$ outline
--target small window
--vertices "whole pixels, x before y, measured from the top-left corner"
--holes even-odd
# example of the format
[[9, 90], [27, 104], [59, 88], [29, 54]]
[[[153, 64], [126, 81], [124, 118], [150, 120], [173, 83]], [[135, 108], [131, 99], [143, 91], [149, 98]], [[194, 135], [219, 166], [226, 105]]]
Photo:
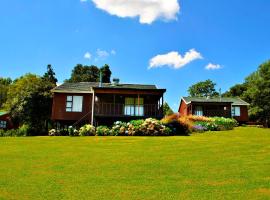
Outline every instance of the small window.
[[233, 106], [232, 109], [232, 116], [235, 117], [240, 117], [241, 115], [240, 107], [238, 106]]
[[144, 100], [143, 98], [139, 98], [139, 100], [136, 98], [131, 98], [127, 97], [126, 99], [125, 97], [125, 105], [124, 114], [130, 116], [144, 116]]
[[0, 128], [4, 129], [7, 128], [7, 122], [5, 121], [0, 121]]
[[201, 106], [196, 106], [194, 111], [194, 115], [199, 116], [203, 116], [203, 107]]
[[67, 96], [66, 103], [66, 112], [82, 112], [83, 98], [83, 96]]

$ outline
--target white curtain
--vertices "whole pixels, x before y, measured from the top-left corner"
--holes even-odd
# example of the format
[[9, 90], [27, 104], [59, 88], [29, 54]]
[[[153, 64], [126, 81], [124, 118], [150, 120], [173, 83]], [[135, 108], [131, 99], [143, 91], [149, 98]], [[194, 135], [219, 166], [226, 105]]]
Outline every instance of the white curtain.
[[83, 98], [83, 96], [73, 96], [73, 102], [72, 111], [75, 112], [82, 112]]

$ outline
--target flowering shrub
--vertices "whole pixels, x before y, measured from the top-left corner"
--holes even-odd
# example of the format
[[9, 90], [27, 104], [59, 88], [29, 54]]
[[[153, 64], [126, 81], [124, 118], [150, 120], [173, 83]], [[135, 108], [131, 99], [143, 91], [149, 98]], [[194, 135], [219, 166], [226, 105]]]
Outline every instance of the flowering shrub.
[[194, 123], [195, 125], [204, 127], [205, 131], [217, 131], [218, 129], [218, 125], [217, 125], [213, 122], [198, 121]]
[[171, 135], [172, 132], [171, 129], [162, 124], [159, 120], [154, 119], [150, 118], [147, 118], [142, 124], [140, 130], [143, 132], [144, 136], [166, 136]]
[[192, 128], [193, 131], [196, 132], [202, 132], [207, 131], [207, 128], [201, 125], [194, 125]]
[[119, 121], [117, 121], [117, 123], [116, 121], [112, 127], [111, 132], [110, 134], [116, 136], [123, 136], [128, 135], [128, 130], [127, 123]]
[[87, 124], [83, 126], [79, 129], [79, 135], [82, 136], [95, 136], [95, 127], [89, 124]]
[[109, 136], [110, 134], [110, 129], [106, 126], [98, 126], [96, 129], [96, 135], [99, 136]]
[[178, 118], [180, 117], [176, 114], [174, 114], [169, 116], [168, 116], [161, 120], [162, 125], [163, 124], [167, 127], [171, 129], [171, 134], [174, 135], [188, 135], [192, 126], [189, 121], [187, 121], [183, 118]]
[[69, 136], [79, 136], [79, 131], [71, 126], [69, 126], [68, 130]]
[[144, 120], [133, 120], [128, 123], [127, 124], [128, 129], [127, 129], [128, 131], [128, 135], [131, 136], [141, 136], [145, 133], [143, 133], [141, 127], [144, 122]]
[[57, 131], [55, 130], [57, 129], [51, 129], [48, 134], [50, 136], [55, 136], [59, 135]]
[[235, 127], [238, 126], [238, 122], [235, 119], [231, 118], [217, 117], [213, 117], [215, 118], [211, 118], [213, 119], [215, 124], [218, 126], [218, 130], [231, 130]]

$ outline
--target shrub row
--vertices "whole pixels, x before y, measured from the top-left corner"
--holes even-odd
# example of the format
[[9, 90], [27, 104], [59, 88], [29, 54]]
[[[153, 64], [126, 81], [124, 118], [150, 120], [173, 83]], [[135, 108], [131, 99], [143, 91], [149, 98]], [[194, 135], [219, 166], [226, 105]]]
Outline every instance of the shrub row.
[[0, 137], [16, 137], [29, 136], [30, 134], [30, 129], [28, 125], [23, 125], [17, 129], [5, 130], [0, 129]]
[[93, 126], [88, 124], [83, 126], [78, 130], [73, 128], [74, 127], [69, 127], [68, 130], [64, 130], [58, 131], [54, 129], [50, 130], [49, 135], [52, 136], [63, 136], [67, 135], [74, 136], [163, 136], [184, 135], [188, 135], [192, 132], [216, 131], [227, 130], [231, 130], [238, 125], [236, 120], [228, 118], [219, 117], [207, 118], [209, 117], [192, 116], [188, 116], [180, 117], [176, 114], [165, 117], [163, 120], [158, 120], [150, 118], [143, 120], [133, 120], [127, 123], [119, 121], [115, 122], [112, 127], [103, 126], [99, 126], [96, 128]]

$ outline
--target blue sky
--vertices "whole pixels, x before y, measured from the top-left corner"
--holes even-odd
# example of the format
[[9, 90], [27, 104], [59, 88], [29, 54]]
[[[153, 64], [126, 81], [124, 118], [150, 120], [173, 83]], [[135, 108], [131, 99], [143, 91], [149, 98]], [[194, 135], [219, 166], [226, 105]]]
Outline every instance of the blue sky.
[[[156, 84], [159, 88], [167, 88], [166, 101], [176, 110], [178, 106], [180, 97], [187, 95], [187, 89], [192, 84], [209, 78], [217, 83], [217, 87], [224, 91], [236, 83], [242, 82], [247, 75], [256, 70], [259, 64], [269, 59], [270, 47], [270, 0], [180, 0], [155, 0], [153, 5], [145, 0], [138, 0], [136, 5], [126, 0], [119, 5], [113, 0], [27, 0], [23, 1], [19, 0], [1, 0], [0, 5], [0, 76], [15, 78], [29, 72], [42, 75], [46, 69], [47, 64], [52, 63], [60, 83], [69, 77], [73, 67], [78, 63], [101, 66], [106, 63], [110, 65], [114, 76], [120, 78], [121, 82], [130, 83], [143, 83]], [[205, 69], [208, 64], [211, 69]]]

